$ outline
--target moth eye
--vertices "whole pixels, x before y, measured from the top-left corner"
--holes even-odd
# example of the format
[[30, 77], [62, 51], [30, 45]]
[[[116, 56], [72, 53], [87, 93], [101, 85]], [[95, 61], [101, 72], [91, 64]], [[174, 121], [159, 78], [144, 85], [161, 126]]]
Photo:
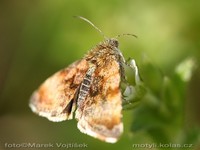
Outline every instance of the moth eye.
[[118, 47], [119, 44], [117, 40], [112, 41], [114, 42], [115, 47]]
[[110, 41], [109, 39], [109, 43], [111, 46], [118, 47], [119, 43], [116, 39], [111, 39]]

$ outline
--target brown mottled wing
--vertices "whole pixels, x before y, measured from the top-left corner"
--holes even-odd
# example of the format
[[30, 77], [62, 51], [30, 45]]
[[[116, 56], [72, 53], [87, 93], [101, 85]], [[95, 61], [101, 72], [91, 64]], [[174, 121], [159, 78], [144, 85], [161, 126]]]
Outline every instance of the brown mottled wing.
[[72, 119], [72, 114], [75, 108], [75, 103], [74, 99], [76, 95], [76, 92], [79, 86], [79, 85], [82, 81], [88, 68], [88, 64], [86, 60], [82, 59], [82, 60], [76, 62], [72, 64], [67, 68], [60, 71], [56, 73], [45, 81], [39, 88], [38, 90], [34, 92], [30, 100], [30, 104], [29, 104], [33, 112], [37, 113], [41, 116], [45, 117], [52, 121], [62, 121], [68, 119]]
[[95, 70], [93, 77], [92, 85], [85, 101], [77, 107], [76, 114], [76, 118], [78, 121], [78, 127], [80, 131], [94, 137], [104, 141], [112, 143], [116, 142], [123, 131], [123, 125], [121, 122], [122, 113], [121, 115], [122, 108], [121, 103], [120, 80], [119, 64], [115, 59], [111, 60], [102, 67]]

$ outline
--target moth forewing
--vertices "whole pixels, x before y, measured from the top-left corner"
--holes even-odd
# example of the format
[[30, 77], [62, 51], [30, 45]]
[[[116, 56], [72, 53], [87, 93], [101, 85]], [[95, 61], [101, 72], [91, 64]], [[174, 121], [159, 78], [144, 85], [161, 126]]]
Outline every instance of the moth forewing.
[[72, 64], [68, 67], [56, 73], [50, 77], [35, 91], [31, 97], [29, 105], [33, 112], [37, 113], [41, 116], [45, 117], [52, 121], [61, 121], [69, 119], [72, 119], [72, 114], [74, 110], [75, 105], [74, 100], [75, 102], [76, 92], [77, 90], [84, 77], [85, 74], [88, 69], [88, 63], [86, 60], [82, 59], [82, 60], [76, 62]]
[[116, 142], [119, 138], [123, 131], [123, 123], [121, 122], [122, 114], [121, 97], [122, 97], [120, 89], [121, 76], [121, 72], [119, 62], [120, 55], [116, 50], [117, 47], [113, 44], [115, 42], [110, 39], [96, 46], [98, 47], [92, 51], [86, 56], [86, 60], [87, 60], [91, 63], [96, 66], [95, 71], [92, 77], [92, 82], [90, 90], [87, 96], [83, 102], [77, 107], [76, 114], [76, 118], [78, 121], [78, 127], [80, 131], [94, 137], [104, 141], [112, 143]]

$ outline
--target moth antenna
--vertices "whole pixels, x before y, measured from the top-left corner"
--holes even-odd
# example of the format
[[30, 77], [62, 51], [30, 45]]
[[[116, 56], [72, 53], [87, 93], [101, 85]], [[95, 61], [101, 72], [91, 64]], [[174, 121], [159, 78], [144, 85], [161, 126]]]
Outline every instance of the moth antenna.
[[75, 17], [83, 20], [88, 23], [92, 26], [99, 32], [100, 32], [100, 33], [104, 38], [105, 40], [106, 38], [106, 37], [102, 31], [89, 20], [81, 16], [73, 16]]
[[136, 38], [139, 38], [137, 36], [133, 34], [126, 33], [124, 34], [120, 34], [115, 37], [117, 39], [122, 36], [132, 36]]

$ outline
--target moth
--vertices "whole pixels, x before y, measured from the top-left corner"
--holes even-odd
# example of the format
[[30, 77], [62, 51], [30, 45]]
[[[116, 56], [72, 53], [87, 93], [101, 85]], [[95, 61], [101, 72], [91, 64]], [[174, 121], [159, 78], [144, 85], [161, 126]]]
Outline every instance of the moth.
[[[122, 113], [122, 94], [120, 89], [120, 85], [123, 80], [125, 80], [124, 66], [126, 62], [119, 48], [119, 41], [115, 38], [105, 38], [105, 40], [97, 45], [89, 51], [87, 55], [81, 59], [73, 63], [66, 68], [57, 72], [46, 80], [31, 96], [29, 105], [33, 112], [39, 115], [47, 118], [51, 121], [57, 122], [71, 119], [74, 117], [78, 120], [77, 126], [80, 131], [91, 136], [106, 142], [115, 143], [123, 132]], [[78, 17], [89, 23], [98, 30], [100, 31], [97, 27], [88, 20], [82, 17]]]

